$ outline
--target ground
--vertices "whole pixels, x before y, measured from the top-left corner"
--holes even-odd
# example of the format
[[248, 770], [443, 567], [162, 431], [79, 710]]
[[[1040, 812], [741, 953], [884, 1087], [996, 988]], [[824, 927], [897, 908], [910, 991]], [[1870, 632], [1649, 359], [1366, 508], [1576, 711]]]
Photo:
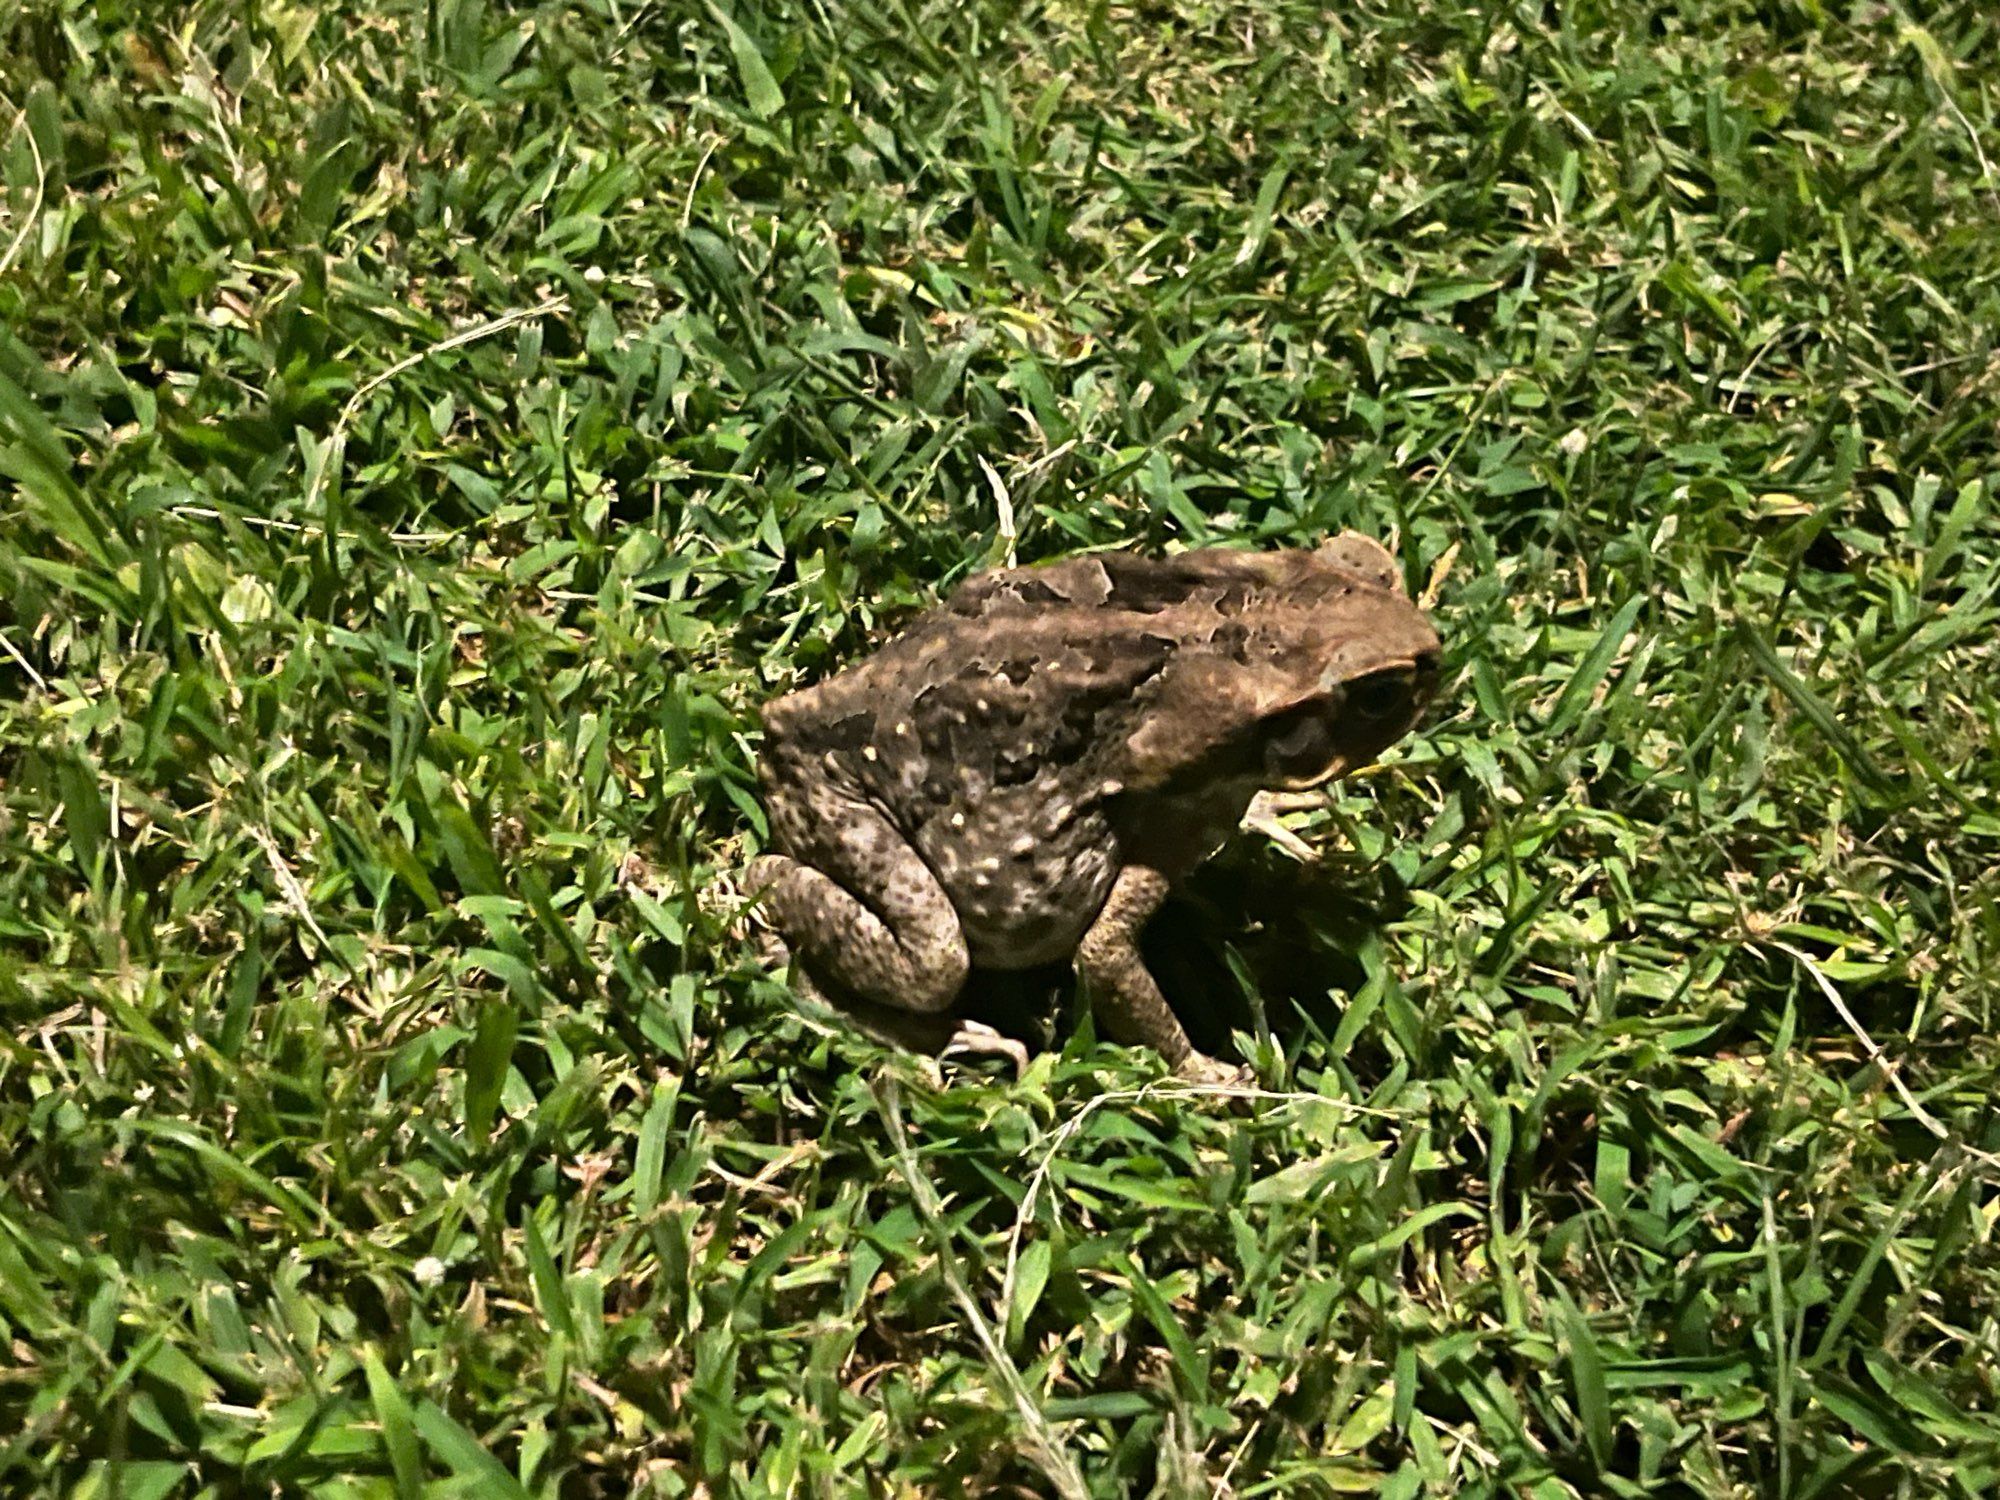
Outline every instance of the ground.
[[[1986, 7], [1835, 1], [1393, 5], [592, 0], [561, 4], [41, 0], [0, 17], [0, 1488], [54, 1496], [791, 1495], [1976, 1496], [2000, 1487], [2000, 1121], [1993, 1115], [2000, 789], [2000, 171]], [[765, 831], [753, 794], [757, 703], [849, 660], [972, 569], [1103, 545], [1305, 544], [1345, 526], [1392, 541], [1448, 642], [1442, 701], [1385, 765], [1243, 839], [1166, 923], [1159, 963], [1177, 1002], [1256, 1073], [1249, 1097], [1177, 1093], [1152, 1056], [1100, 1043], [1062, 992], [1051, 1046], [1020, 1079], [982, 1062], [934, 1073], [796, 1007], [735, 926], [738, 873]]]

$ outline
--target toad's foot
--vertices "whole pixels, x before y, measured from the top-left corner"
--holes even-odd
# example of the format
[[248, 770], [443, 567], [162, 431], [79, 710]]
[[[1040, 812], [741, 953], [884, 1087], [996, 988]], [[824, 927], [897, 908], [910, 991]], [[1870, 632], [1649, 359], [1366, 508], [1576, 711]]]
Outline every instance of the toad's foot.
[[1198, 1051], [1190, 1051], [1175, 1068], [1175, 1076], [1183, 1081], [1200, 1085], [1227, 1087], [1242, 1087], [1251, 1081], [1250, 1070], [1245, 1066], [1225, 1064]]
[[1011, 1062], [1017, 1079], [1024, 1075], [1029, 1065], [1029, 1055], [1026, 1046], [1019, 1040], [1008, 1036], [981, 1022], [962, 1019], [947, 1043], [938, 1053], [940, 1059], [954, 1055], [1003, 1056]]

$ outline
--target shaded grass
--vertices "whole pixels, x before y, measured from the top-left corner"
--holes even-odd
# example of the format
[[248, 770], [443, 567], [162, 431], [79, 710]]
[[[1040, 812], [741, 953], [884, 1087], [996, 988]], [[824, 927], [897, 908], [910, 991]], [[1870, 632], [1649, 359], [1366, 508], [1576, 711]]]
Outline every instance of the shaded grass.
[[[342, 10], [58, 3], [0, 22], [6, 225], [0, 232], [0, 1139], [0, 1475], [24, 1493], [941, 1492], [1838, 1495], [1985, 1494], [2000, 1473], [1994, 1394], [1995, 619], [2000, 200], [1980, 9], [1780, 6], [1228, 8], [390, 5]], [[971, 1076], [938, 1093], [913, 1065], [808, 1026], [728, 931], [732, 875], [763, 830], [751, 793], [756, 701], [839, 663], [973, 567], [1110, 542], [1301, 544], [1344, 524], [1394, 538], [1447, 634], [1449, 694], [1426, 734], [1294, 826], [1323, 856], [1301, 875], [1252, 846], [1191, 894], [1177, 1002], [1241, 1025], [1270, 1097], [1230, 1105], [1158, 1090], [1150, 1061], [1073, 1032], [1019, 1084]]]

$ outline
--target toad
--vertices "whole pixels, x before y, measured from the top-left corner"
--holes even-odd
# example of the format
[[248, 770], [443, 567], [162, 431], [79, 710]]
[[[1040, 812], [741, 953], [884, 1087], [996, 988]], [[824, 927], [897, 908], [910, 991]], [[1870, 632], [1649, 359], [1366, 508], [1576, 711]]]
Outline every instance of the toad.
[[1391, 555], [1374, 541], [1346, 532], [1311, 550], [1198, 549], [1161, 559], [1109, 552], [979, 574], [860, 663], [765, 705], [761, 781], [774, 851], [753, 863], [748, 885], [807, 982], [878, 1034], [917, 1049], [980, 1039], [951, 1014], [971, 967], [1013, 971], [1068, 960], [1082, 980], [1104, 1034], [1155, 1049], [1182, 1077], [1213, 1081], [1234, 1073], [1196, 1051], [1141, 959], [1137, 937], [1174, 882], [1212, 854], [1237, 826], [1258, 790], [1312, 788], [1366, 764], [1412, 728], [1436, 685], [1440, 638], [1404, 590]]

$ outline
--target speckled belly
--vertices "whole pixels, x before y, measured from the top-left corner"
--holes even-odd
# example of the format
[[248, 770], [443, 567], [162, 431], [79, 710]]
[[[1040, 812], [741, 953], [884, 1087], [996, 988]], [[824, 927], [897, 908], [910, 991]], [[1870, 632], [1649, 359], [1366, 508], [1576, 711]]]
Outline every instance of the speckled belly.
[[1120, 864], [1116, 837], [1101, 809], [1078, 811], [1053, 804], [1032, 808], [1007, 805], [1017, 799], [992, 798], [983, 805], [932, 821], [915, 839], [920, 853], [938, 878], [959, 917], [973, 963], [989, 969], [1020, 969], [1069, 959], [1108, 895]]

